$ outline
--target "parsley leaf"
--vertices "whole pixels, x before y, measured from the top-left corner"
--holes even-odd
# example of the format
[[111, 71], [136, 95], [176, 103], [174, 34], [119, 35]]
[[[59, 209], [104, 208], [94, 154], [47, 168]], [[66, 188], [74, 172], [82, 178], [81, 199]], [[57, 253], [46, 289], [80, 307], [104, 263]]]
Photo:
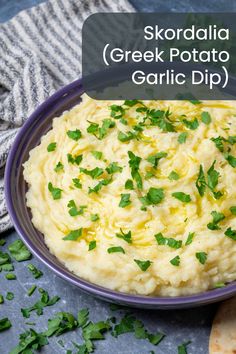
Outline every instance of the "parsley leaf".
[[127, 142], [134, 139], [137, 139], [137, 132], [128, 131], [127, 133], [126, 133], [119, 131], [118, 136], [118, 140], [122, 142]]
[[143, 272], [147, 270], [151, 265], [152, 262], [148, 260], [144, 261], [145, 260], [140, 260], [134, 259], [135, 262]]
[[10, 328], [12, 325], [9, 319], [7, 318], [3, 318], [1, 319], [0, 320], [0, 332], [3, 331], [4, 331]]
[[20, 333], [19, 339], [20, 337], [19, 343], [16, 347], [11, 350], [10, 354], [29, 354], [33, 353], [32, 350], [39, 350], [44, 346], [48, 344], [48, 340], [47, 339], [43, 333], [38, 333], [34, 330], [31, 327], [31, 329], [21, 334]]
[[125, 189], [133, 190], [134, 188], [133, 181], [130, 179], [128, 179], [125, 183]]
[[226, 160], [230, 165], [231, 166], [234, 168], [236, 168], [236, 157], [233, 156], [227, 153], [225, 153], [224, 156]]
[[156, 205], [160, 203], [164, 198], [164, 192], [162, 188], [157, 188], [151, 187], [148, 192], [146, 196], [140, 198], [140, 200], [142, 203], [144, 207], [150, 205]]
[[198, 120], [197, 118], [193, 119], [195, 120], [189, 121], [185, 119], [182, 120], [184, 121], [182, 121], [185, 126], [189, 129], [192, 130], [196, 130], [198, 128], [199, 124]]
[[175, 192], [171, 194], [173, 195], [172, 196], [177, 199], [184, 203], [189, 203], [191, 200], [191, 198], [189, 194], [185, 194], [184, 192]]
[[201, 113], [201, 119], [204, 124], [208, 125], [210, 124], [212, 120], [211, 119], [211, 114], [210, 116], [209, 112], [205, 112], [207, 111]]
[[83, 188], [82, 187], [82, 185], [79, 179], [77, 178], [73, 178], [72, 180], [75, 187], [79, 189]]
[[71, 139], [75, 141], [77, 141], [81, 138], [82, 134], [80, 130], [78, 129], [77, 129], [73, 131], [71, 130], [67, 131], [67, 136]]
[[119, 173], [122, 172], [123, 168], [119, 166], [117, 162], [113, 162], [111, 163], [110, 163], [108, 167], [107, 166], [106, 170], [108, 174], [113, 174], [119, 172]]
[[129, 231], [126, 233], [121, 229], [120, 228], [120, 233], [116, 233], [116, 237], [120, 238], [127, 242], [128, 243], [132, 243], [131, 235], [131, 231]]
[[224, 234], [229, 237], [235, 241], [236, 241], [236, 230], [232, 230], [231, 226], [230, 228], [227, 229]]
[[141, 158], [140, 157], [135, 155], [133, 152], [129, 151], [128, 150], [129, 161], [129, 163], [128, 161], [131, 171], [131, 175], [134, 181], [136, 182], [137, 186], [138, 189], [142, 189], [143, 183], [142, 185], [142, 180], [141, 176], [139, 172], [139, 167], [141, 160]]
[[115, 119], [119, 119], [123, 117], [125, 113], [125, 109], [122, 106], [113, 104], [109, 107], [111, 111], [110, 115]]
[[214, 165], [215, 167], [216, 160], [215, 160], [207, 172], [207, 184], [210, 189], [211, 190], [213, 194], [215, 199], [219, 199], [223, 194], [219, 191], [218, 192], [214, 191], [215, 188], [218, 184], [219, 179], [220, 175], [220, 173], [219, 172], [215, 170]]
[[175, 266], [179, 266], [180, 264], [180, 258], [177, 254], [177, 256], [170, 260], [170, 263]]
[[161, 159], [167, 156], [167, 153], [165, 152], [158, 152], [157, 154], [149, 156], [147, 159], [148, 162], [152, 164], [155, 169], [157, 167], [160, 160]]
[[215, 138], [211, 138], [210, 140], [214, 142], [217, 149], [221, 152], [225, 151], [224, 150], [224, 145], [223, 143], [225, 140], [223, 137], [219, 136]]
[[87, 207], [88, 206], [81, 205], [78, 210], [74, 200], [70, 200], [67, 206], [69, 209], [69, 213], [72, 217], [80, 215], [83, 215], [84, 211]]
[[160, 245], [166, 245], [172, 248], [176, 249], [181, 248], [182, 244], [182, 241], [180, 240], [176, 240], [172, 238], [167, 238], [162, 235], [162, 233], [159, 233], [155, 235], [156, 240], [159, 246]]
[[90, 251], [96, 248], [96, 240], [92, 240], [89, 244], [88, 252], [89, 251]]
[[101, 189], [102, 187], [107, 185], [111, 183], [112, 182], [112, 178], [108, 179], [104, 179], [100, 181], [99, 182], [98, 184], [93, 187], [94, 188], [89, 187], [89, 193], [88, 191], [89, 195], [91, 193], [98, 193]]
[[87, 308], [80, 310], [78, 313], [77, 320], [78, 318], [78, 325], [79, 327], [83, 327], [87, 324], [89, 317], [88, 319], [89, 315], [89, 310]]
[[188, 346], [191, 342], [192, 341], [187, 341], [189, 342], [186, 342], [178, 346], [178, 354], [187, 354], [187, 344]]
[[121, 194], [121, 199], [119, 203], [119, 207], [125, 208], [127, 206], [131, 204], [130, 196], [129, 192], [128, 194]]
[[67, 154], [67, 158], [68, 162], [73, 164], [80, 165], [81, 161], [82, 162], [83, 157], [82, 153], [81, 155], [78, 155], [74, 157], [70, 154]]
[[175, 132], [175, 128], [173, 124], [169, 119], [169, 117], [171, 114], [168, 109], [167, 111], [157, 110], [151, 109], [153, 110], [148, 111], [148, 116], [151, 122], [151, 125], [158, 126], [162, 131], [167, 132]]
[[[8, 246], [8, 248], [12, 257], [17, 261], [22, 261], [29, 260], [31, 257], [32, 256], [30, 252], [24, 244], [19, 238], [18, 240], [16, 240]], [[0, 263], [1, 265], [1, 261]]]
[[57, 200], [61, 198], [61, 195], [62, 189], [58, 188], [53, 186], [51, 182], [49, 182], [48, 185], [48, 189], [52, 196], [54, 200]]
[[200, 263], [204, 265], [207, 259], [207, 253], [203, 252], [197, 252], [195, 255], [197, 259], [198, 259]]
[[198, 177], [196, 182], [196, 186], [201, 197], [203, 197], [205, 193], [206, 187], [206, 182], [204, 173], [202, 165], [200, 165]]
[[94, 159], [101, 160], [103, 154], [101, 153], [103, 152], [97, 151], [92, 151], [92, 153], [91, 151], [92, 155], [96, 158]]
[[27, 266], [28, 270], [32, 273], [33, 277], [36, 279], [40, 278], [43, 274], [43, 272], [38, 269], [32, 264], [28, 264]]
[[216, 211], [212, 211], [211, 214], [213, 218], [213, 221], [212, 222], [207, 224], [208, 229], [213, 230], [220, 230], [220, 227], [218, 225], [219, 222], [225, 219], [225, 218], [224, 214], [221, 213]]
[[183, 132], [179, 134], [177, 141], [181, 144], [185, 143], [188, 136], [188, 133], [187, 132]]
[[46, 331], [44, 333], [45, 336], [50, 337], [53, 335], [59, 336], [61, 334], [74, 329], [76, 328], [78, 324], [76, 320], [73, 315], [67, 312], [58, 312], [60, 313], [56, 313], [55, 317], [51, 319], [48, 320], [48, 327]]
[[195, 235], [195, 232], [190, 232], [188, 235], [187, 239], [185, 243], [185, 245], [187, 245], [191, 244]]
[[96, 179], [100, 177], [104, 172], [105, 171], [101, 168], [97, 167], [91, 170], [86, 169], [84, 168], [80, 168], [80, 172], [85, 173], [83, 174], [89, 175], [92, 179]]
[[113, 128], [115, 126], [115, 122], [110, 119], [104, 119], [102, 122], [101, 128], [100, 126], [99, 128], [99, 124], [91, 122], [90, 126], [87, 128], [87, 132], [93, 134], [97, 139], [102, 140], [108, 133], [109, 129]]
[[50, 143], [47, 147], [47, 151], [49, 152], [51, 152], [55, 151], [56, 147], [57, 147], [57, 143], [55, 142]]
[[179, 174], [175, 171], [174, 170], [169, 174], [168, 179], [172, 181], [173, 180], [178, 180], [180, 178]]
[[90, 218], [92, 222], [94, 222], [98, 220], [99, 220], [99, 215], [97, 214], [91, 214]]
[[80, 236], [81, 238], [82, 234], [83, 228], [81, 228], [79, 229], [70, 231], [70, 233], [64, 237], [63, 236], [63, 240], [65, 240], [76, 241]]
[[125, 249], [124, 251], [123, 247], [119, 246], [113, 246], [115, 247], [111, 247], [107, 249], [107, 252], [110, 253], [115, 253], [119, 252], [125, 254]]
[[54, 170], [55, 172], [59, 172], [63, 171], [64, 167], [62, 163], [59, 161], [55, 167]]
[[231, 208], [230, 206], [230, 210], [233, 215], [236, 215], [236, 206], [232, 206]]

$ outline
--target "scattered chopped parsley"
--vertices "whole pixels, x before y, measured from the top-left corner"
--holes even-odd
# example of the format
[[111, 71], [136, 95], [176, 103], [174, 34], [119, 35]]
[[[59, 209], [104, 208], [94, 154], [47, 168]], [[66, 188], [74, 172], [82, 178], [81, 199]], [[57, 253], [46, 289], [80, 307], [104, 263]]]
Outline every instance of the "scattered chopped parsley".
[[33, 294], [37, 287], [36, 285], [32, 285], [32, 286], [28, 291], [27, 293], [29, 297], [30, 296]]
[[58, 173], [58, 172], [62, 172], [64, 168], [64, 165], [59, 161], [56, 166], [55, 165], [54, 171]]
[[74, 217], [79, 215], [83, 215], [84, 213], [84, 211], [87, 207], [88, 206], [82, 205], [78, 208], [80, 209], [78, 209], [74, 200], [70, 200], [67, 205], [67, 206], [69, 209], [68, 213], [69, 211], [70, 216]]
[[11, 263], [5, 263], [7, 264], [3, 264], [0, 268], [1, 270], [9, 272], [14, 270], [14, 265]]
[[7, 292], [6, 297], [6, 299], [10, 301], [14, 299], [14, 294], [11, 292]]
[[88, 251], [90, 251], [96, 248], [96, 240], [92, 240], [89, 244]]
[[166, 245], [172, 248], [176, 249], [181, 248], [182, 244], [182, 241], [180, 240], [176, 240], [173, 238], [167, 238], [162, 235], [162, 233], [159, 233], [155, 235], [155, 238], [159, 246], [160, 245]]
[[189, 129], [192, 130], [196, 130], [198, 128], [199, 124], [198, 119], [196, 118], [191, 121], [184, 119], [182, 120], [184, 121], [182, 121], [185, 126]]
[[70, 231], [70, 233], [64, 237], [63, 236], [63, 240], [65, 240], [76, 241], [78, 238], [82, 236], [82, 234], [83, 228], [81, 228], [76, 230]]
[[201, 119], [204, 124], [209, 125], [211, 122], [211, 114], [210, 116], [209, 112], [205, 112], [207, 111], [201, 113]]
[[97, 214], [91, 214], [90, 218], [92, 222], [94, 222], [98, 220], [99, 220], [99, 215]]
[[122, 229], [120, 229], [120, 233], [116, 233], [116, 237], [117, 237], [122, 239], [128, 243], [132, 243], [131, 232], [132, 231], [128, 231], [126, 234]]
[[40, 300], [39, 300], [33, 305], [28, 308], [23, 308], [22, 307], [21, 312], [24, 318], [29, 318], [32, 311], [36, 311], [36, 313], [38, 316], [43, 314], [43, 308], [45, 307], [54, 305], [56, 302], [60, 300], [61, 299], [57, 296], [50, 298], [48, 292], [41, 288], [39, 288], [39, 291], [41, 294]]
[[147, 113], [149, 120], [150, 118], [151, 125], [156, 126], [157, 126], [164, 132], [174, 132], [176, 131], [174, 125], [170, 120], [170, 116], [171, 114], [168, 109], [167, 111], [157, 110], [151, 109], [153, 110], [148, 111]]
[[0, 294], [0, 304], [3, 304], [4, 303], [4, 299], [3, 295]]
[[31, 257], [31, 253], [20, 239], [19, 239], [17, 240], [16, 240], [8, 246], [8, 248], [12, 257], [17, 261], [22, 261], [29, 260]]
[[225, 215], [221, 213], [216, 211], [212, 211], [211, 214], [213, 218], [213, 221], [212, 222], [207, 224], [208, 229], [213, 230], [220, 230], [220, 227], [218, 225], [219, 222], [225, 219]]
[[102, 122], [102, 124], [100, 128], [99, 124], [91, 122], [90, 123], [89, 127], [87, 128], [87, 132], [93, 134], [97, 139], [102, 140], [108, 133], [109, 129], [113, 128], [115, 126], [115, 122], [110, 119], [104, 119]]
[[236, 168], [236, 157], [233, 156], [228, 153], [225, 153], [224, 156], [226, 160], [230, 165], [231, 166], [234, 168]]
[[187, 341], [189, 342], [186, 342], [178, 346], [178, 354], [187, 354], [187, 347], [191, 342], [192, 341]]
[[161, 159], [167, 156], [167, 153], [165, 152], [158, 152], [157, 154], [149, 156], [147, 159], [148, 162], [152, 164], [155, 169], [157, 167], [160, 160]]
[[0, 320], [0, 332], [3, 331], [4, 331], [10, 328], [12, 325], [9, 319], [7, 318], [3, 318], [1, 319]]
[[94, 159], [101, 160], [102, 156], [103, 156], [102, 152], [98, 151], [94, 151], [90, 152], [92, 153], [92, 155], [96, 158]]
[[111, 111], [110, 115], [115, 119], [120, 119], [124, 116], [125, 112], [125, 110], [122, 106], [113, 104], [109, 107]]
[[119, 246], [113, 246], [115, 247], [111, 247], [107, 249], [107, 252], [110, 253], [121, 253], [125, 254], [125, 249], [124, 251], [123, 247]]
[[221, 282], [216, 283], [214, 284], [214, 288], [221, 288], [225, 287], [225, 283]]
[[206, 189], [206, 182], [204, 173], [202, 165], [200, 165], [199, 172], [196, 183], [196, 186], [201, 197], [203, 197]]
[[112, 182], [112, 178], [108, 179], [104, 179], [100, 181], [99, 182], [98, 184], [93, 187], [94, 188], [89, 187], [89, 192], [88, 190], [89, 195], [91, 193], [98, 193], [101, 189], [102, 187], [107, 185], [111, 183]]
[[160, 203], [164, 198], [164, 192], [162, 188], [157, 188], [151, 187], [148, 192], [146, 196], [140, 198], [140, 200], [142, 203], [144, 207], [151, 205], [156, 205]]
[[40, 278], [43, 274], [43, 272], [38, 269], [32, 264], [28, 264], [27, 266], [28, 270], [32, 273], [33, 277], [36, 279]]
[[191, 202], [191, 198], [189, 194], [185, 194], [184, 192], [175, 192], [171, 194], [173, 195], [172, 196], [177, 199], [184, 203], [188, 203]]
[[5, 276], [6, 279], [9, 280], [15, 280], [17, 278], [15, 274], [11, 273], [7, 273]]
[[67, 131], [67, 136], [71, 139], [75, 141], [77, 141], [81, 138], [82, 134], [80, 130], [78, 129], [77, 129], [73, 131], [71, 130]]
[[236, 230], [232, 230], [231, 226], [230, 228], [227, 229], [224, 234], [229, 237], [235, 241], [236, 241]]
[[170, 263], [175, 266], [179, 266], [180, 264], [180, 258], [177, 254], [177, 256], [170, 260]]
[[82, 187], [82, 183], [81, 185], [80, 179], [77, 178], [73, 178], [72, 180], [75, 187], [79, 189], [83, 188]]
[[234, 215], [236, 215], [236, 206], [232, 206], [231, 208], [230, 206], [230, 212]]
[[203, 252], [197, 252], [195, 255], [197, 259], [198, 259], [200, 263], [204, 265], [206, 263], [207, 257], [207, 253]]
[[218, 171], [216, 171], [214, 165], [215, 167], [216, 160], [215, 160], [208, 170], [207, 173], [207, 182], [206, 180], [203, 169], [202, 165], [200, 165], [200, 167], [198, 177], [196, 182], [196, 186], [200, 195], [200, 196], [204, 196], [206, 188], [207, 187], [210, 189], [215, 199], [220, 199], [223, 194], [223, 193], [219, 191], [215, 191], [215, 189], [218, 184], [219, 179], [220, 175]]
[[121, 194], [121, 199], [119, 203], [119, 207], [124, 208], [131, 204], [130, 195], [131, 194], [127, 193], [125, 194]]
[[134, 189], [134, 185], [132, 180], [130, 179], [128, 179], [125, 183], [125, 189], [133, 190]]
[[221, 152], [225, 151], [224, 150], [224, 145], [223, 143], [225, 140], [223, 137], [219, 136], [215, 138], [211, 138], [210, 140], [214, 142], [217, 149]]
[[129, 131], [125, 133], [120, 131], [118, 133], [118, 140], [122, 142], [127, 142], [134, 139], [137, 139], [138, 135], [137, 132], [135, 132]]
[[100, 177], [104, 172], [105, 171], [101, 168], [97, 167], [91, 170], [86, 169], [84, 168], [80, 168], [80, 172], [81, 172], [89, 176], [93, 179], [96, 179]]
[[56, 147], [57, 147], [57, 143], [55, 142], [50, 143], [47, 147], [47, 151], [49, 152], [51, 152], [55, 151]]
[[106, 169], [107, 173], [110, 174], [118, 173], [119, 171], [119, 173], [122, 172], [123, 168], [120, 166], [119, 166], [117, 162], [114, 162], [110, 163], [108, 167]]
[[60, 313], [56, 313], [55, 317], [51, 319], [48, 320], [48, 327], [46, 331], [44, 333], [45, 336], [50, 337], [53, 335], [58, 336], [64, 333], [74, 329], [76, 328], [78, 324], [77, 321], [73, 315], [67, 312], [58, 312]]
[[48, 189], [52, 196], [54, 200], [57, 200], [61, 198], [61, 195], [62, 189], [58, 188], [53, 186], [51, 182], [49, 182], [48, 185]]
[[146, 271], [151, 265], [152, 262], [148, 260], [144, 261], [145, 260], [140, 260], [134, 259], [134, 261], [139, 267], [142, 271]]
[[34, 352], [31, 350], [39, 350], [44, 346], [48, 344], [48, 341], [46, 337], [43, 333], [38, 333], [34, 330], [31, 327], [31, 329], [19, 335], [19, 343], [15, 348], [11, 350], [10, 354], [23, 354], [23, 353], [27, 354], [31, 354]]
[[69, 163], [73, 164], [80, 165], [80, 163], [81, 163], [83, 159], [83, 155], [81, 154], [74, 157], [70, 154], [68, 152], [67, 157], [67, 159]]
[[180, 178], [179, 174], [175, 171], [174, 170], [169, 174], [168, 179], [172, 181], [173, 180], [178, 180]]
[[185, 243], [185, 245], [187, 245], [191, 244], [195, 235], [195, 232], [190, 232], [188, 235], [187, 239]]
[[135, 155], [132, 151], [128, 151], [129, 161], [129, 167], [130, 165], [132, 179], [136, 182], [137, 186], [138, 189], [142, 189], [143, 185], [141, 176], [139, 172], [139, 167], [141, 160], [141, 158], [140, 157]]
[[177, 139], [180, 144], [181, 144], [185, 143], [188, 136], [188, 133], [187, 132], [183, 132], [179, 134], [178, 139]]

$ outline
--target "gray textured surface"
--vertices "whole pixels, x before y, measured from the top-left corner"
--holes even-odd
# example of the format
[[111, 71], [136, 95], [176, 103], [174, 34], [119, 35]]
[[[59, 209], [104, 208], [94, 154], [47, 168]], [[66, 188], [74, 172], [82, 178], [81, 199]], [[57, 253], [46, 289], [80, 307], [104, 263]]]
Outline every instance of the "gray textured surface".
[[[8, 315], [14, 326], [9, 330], [0, 334], [0, 354], [7, 354], [12, 347], [17, 343], [19, 334], [29, 327], [20, 312], [20, 308], [29, 306], [35, 302], [39, 295], [37, 290], [32, 297], [27, 297], [27, 291], [33, 283], [49, 291], [50, 295], [58, 295], [62, 298], [55, 306], [46, 308], [42, 316], [31, 315], [30, 320], [38, 324], [34, 327], [40, 331], [46, 328], [47, 319], [51, 317], [58, 311], [67, 311], [75, 314], [83, 307], [89, 307], [92, 320], [101, 320], [114, 315], [108, 304], [83, 294], [77, 289], [56, 276], [35, 258], [31, 262], [43, 271], [44, 276], [36, 282], [27, 269], [27, 262], [15, 263], [17, 280], [7, 281], [4, 277], [4, 273], [0, 273], [0, 293], [6, 295], [7, 291], [12, 291], [16, 298], [12, 301], [5, 300], [4, 304], [0, 306], [0, 318]], [[98, 342], [96, 353], [101, 354], [113, 353], [118, 354], [141, 354], [150, 353], [151, 349], [156, 353], [172, 354], [177, 353], [177, 345], [187, 340], [193, 341], [188, 348], [188, 354], [207, 354], [209, 332], [216, 305], [181, 311], [155, 311], [131, 310], [138, 319], [142, 320], [150, 331], [162, 330], [167, 336], [159, 346], [155, 347], [143, 340], [136, 340], [131, 334], [125, 334], [116, 339], [108, 335], [106, 340]], [[204, 0], [181, 0], [177, 1], [169, 0], [163, 1], [149, 0], [132, 0], [133, 5], [141, 11], [236, 11], [236, 1], [228, 0], [212, 0], [208, 2]], [[4, 22], [21, 10], [41, 2], [40, 0], [0, 0], [0, 22]], [[41, 352], [47, 354], [66, 353], [64, 349], [57, 343], [61, 337], [50, 339], [50, 344]], [[82, 342], [78, 331], [61, 336], [67, 349], [74, 348], [70, 341]], [[4, 236], [8, 244], [18, 237], [14, 231]], [[121, 317], [121, 311], [115, 313], [116, 317]], [[5, 250], [7, 245], [0, 249]]]

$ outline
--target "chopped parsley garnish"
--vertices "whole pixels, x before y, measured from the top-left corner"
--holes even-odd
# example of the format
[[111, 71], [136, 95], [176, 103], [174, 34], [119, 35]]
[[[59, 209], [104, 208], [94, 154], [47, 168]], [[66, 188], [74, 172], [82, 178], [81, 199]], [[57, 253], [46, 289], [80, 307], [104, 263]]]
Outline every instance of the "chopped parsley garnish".
[[55, 142], [50, 143], [47, 147], [47, 151], [49, 152], [51, 152], [55, 151], [56, 147], [57, 147], [57, 143]]
[[177, 139], [180, 144], [181, 144], [185, 143], [188, 136], [188, 133], [187, 132], [183, 132], [179, 134], [178, 139]]
[[117, 162], [114, 162], [110, 163], [108, 167], [106, 169], [107, 173], [110, 174], [118, 173], [119, 171], [119, 173], [122, 172], [123, 168], [120, 166], [119, 166]]
[[211, 214], [213, 218], [213, 221], [212, 222], [207, 224], [208, 229], [213, 230], [220, 230], [220, 227], [218, 225], [219, 222], [225, 219], [225, 215], [221, 213], [216, 211], [212, 211]]
[[232, 230], [231, 226], [230, 228], [227, 229], [224, 234], [229, 237], [235, 241], [236, 241], [236, 230]]
[[170, 260], [170, 263], [175, 266], [179, 266], [180, 264], [180, 258], [177, 254], [177, 256]]
[[151, 266], [152, 262], [148, 260], [144, 261], [145, 260], [140, 260], [134, 259], [134, 261], [139, 267], [142, 271], [145, 271]]
[[211, 138], [210, 140], [214, 142], [217, 149], [221, 152], [225, 151], [224, 150], [224, 145], [223, 143], [225, 140], [223, 137], [219, 136], [215, 138]]
[[123, 247], [119, 246], [113, 246], [115, 247], [111, 247], [107, 249], [107, 252], [110, 253], [121, 253], [125, 254], [125, 249], [124, 251]]
[[144, 207], [151, 205], [156, 205], [160, 203], [164, 198], [164, 192], [162, 188], [157, 188], [151, 187], [148, 192], [146, 196], [142, 197], [140, 197], [140, 201], [141, 201]]
[[30, 296], [33, 294], [37, 287], [36, 285], [32, 285], [32, 286], [28, 291], [27, 293], [29, 297]]
[[121, 199], [119, 203], [119, 207], [124, 208], [131, 204], [130, 196], [129, 192], [128, 194], [121, 194]]
[[111, 114], [110, 112], [111, 117], [113, 117], [115, 119], [120, 119], [124, 116], [125, 112], [125, 110], [122, 106], [113, 104], [109, 107], [111, 110]]
[[54, 170], [55, 172], [59, 172], [63, 171], [64, 167], [64, 165], [59, 161], [55, 167]]
[[180, 178], [179, 174], [175, 171], [174, 170], [169, 174], [168, 179], [172, 181], [173, 180], [178, 180]]
[[198, 120], [196, 117], [195, 119], [191, 121], [184, 119], [182, 120], [184, 121], [182, 121], [185, 126], [189, 129], [192, 130], [196, 130], [198, 128], [199, 124]]
[[96, 158], [94, 159], [101, 160], [102, 156], [103, 156], [102, 152], [98, 151], [94, 151], [90, 152], [92, 153], [92, 155]]
[[91, 170], [86, 169], [84, 168], [80, 168], [80, 172], [81, 172], [89, 176], [93, 179], [96, 179], [100, 177], [104, 172], [105, 171], [101, 168], [97, 167]]
[[120, 229], [120, 233], [116, 233], [116, 237], [117, 237], [122, 239], [128, 243], [132, 243], [131, 232], [132, 231], [128, 231], [126, 234], [122, 229]]
[[43, 272], [38, 269], [32, 264], [28, 264], [27, 269], [28, 267], [28, 269], [32, 274], [35, 279], [36, 279], [40, 278], [43, 274]]
[[54, 200], [57, 200], [61, 198], [61, 195], [62, 189], [58, 188], [53, 186], [51, 182], [49, 182], [48, 185], [48, 189], [52, 196]]
[[181, 248], [182, 244], [182, 241], [180, 240], [176, 240], [173, 238], [168, 238], [163, 236], [162, 233], [159, 233], [155, 235], [156, 240], [159, 246], [160, 245], [166, 245], [172, 248], [176, 249]]
[[99, 215], [97, 214], [91, 214], [90, 218], [92, 222], [94, 222], [98, 220], [99, 220]]
[[119, 131], [118, 136], [118, 140], [122, 142], [127, 142], [133, 139], [137, 139], [138, 135], [137, 136], [137, 132], [128, 131], [127, 133], [126, 133]]
[[167, 111], [157, 110], [151, 109], [153, 110], [148, 111], [147, 113], [149, 120], [150, 118], [151, 125], [156, 126], [157, 126], [164, 132], [174, 132], [176, 131], [174, 125], [170, 120], [169, 118], [171, 114], [168, 109]]
[[187, 239], [185, 243], [185, 245], [187, 245], [191, 244], [195, 235], [195, 232], [190, 232], [188, 235]]
[[125, 183], [125, 189], [132, 190], [134, 189], [134, 185], [132, 180], [130, 179], [128, 179]]
[[77, 141], [81, 138], [82, 134], [80, 130], [78, 129], [77, 129], [73, 131], [71, 130], [67, 131], [67, 136], [71, 139], [75, 141]]
[[214, 284], [214, 288], [221, 288], [225, 287], [225, 283], [221, 282], [216, 283]]
[[206, 263], [207, 257], [207, 253], [203, 252], [197, 252], [195, 255], [199, 262], [204, 265]]
[[187, 354], [187, 344], [188, 346], [191, 342], [192, 341], [187, 341], [189, 342], [186, 342], [178, 346], [178, 354]]
[[92, 240], [89, 244], [88, 251], [90, 251], [96, 248], [96, 240]]
[[10, 258], [9, 254], [5, 253], [4, 254], [1, 250], [0, 252], [0, 266], [1, 266], [10, 262], [11, 261]]
[[79, 189], [83, 188], [82, 187], [82, 183], [81, 185], [80, 179], [77, 178], [73, 178], [72, 180], [75, 187]]
[[209, 125], [211, 122], [211, 114], [210, 116], [209, 112], [205, 112], [207, 111], [201, 113], [201, 119], [204, 124]]
[[81, 163], [83, 159], [83, 155], [81, 154], [82, 155], [78, 155], [74, 157], [69, 153], [68, 152], [67, 157], [68, 162], [73, 164], [80, 165], [80, 163]]
[[165, 152], [158, 152], [157, 154], [149, 156], [147, 159], [148, 162], [152, 164], [155, 169], [157, 167], [160, 160], [161, 159], [167, 156], [167, 153]]
[[231, 208], [230, 206], [230, 212], [234, 215], [236, 215], [236, 206], [232, 206]]
[[110, 119], [104, 119], [102, 122], [102, 124], [100, 128], [99, 124], [91, 122], [90, 123], [89, 127], [87, 128], [87, 132], [93, 134], [97, 139], [102, 140], [108, 133], [109, 129], [113, 128], [115, 126], [115, 122]]
[[196, 186], [201, 197], [203, 197], [206, 189], [206, 182], [204, 173], [202, 165], [200, 165], [198, 177], [196, 182]]
[[7, 318], [3, 318], [1, 319], [0, 320], [0, 332], [3, 331], [4, 331], [10, 328], [12, 325], [9, 319]]
[[28, 308], [23, 308], [22, 307], [21, 312], [24, 318], [29, 318], [32, 311], [36, 311], [36, 314], [39, 316], [43, 314], [43, 308], [48, 306], [52, 306], [53, 305], [61, 299], [57, 296], [50, 298], [48, 292], [41, 288], [38, 289], [41, 294], [41, 298], [33, 305]]
[[69, 213], [72, 217], [80, 215], [83, 215], [84, 214], [84, 210], [88, 207], [87, 206], [81, 205], [78, 210], [74, 200], [70, 200], [67, 205], [67, 206], [69, 209]]
[[196, 186], [200, 195], [200, 196], [204, 196], [206, 188], [207, 187], [210, 189], [215, 199], [219, 199], [223, 195], [222, 192], [218, 191], [215, 191], [215, 189], [218, 184], [219, 179], [220, 175], [218, 171], [216, 171], [214, 165], [215, 167], [216, 160], [215, 160], [207, 172], [207, 182], [205, 177], [202, 165], [200, 165], [200, 167], [198, 177], [196, 182]]
[[133, 100], [126, 100], [124, 101], [124, 105], [128, 106], [129, 107], [133, 107], [134, 105], [141, 104], [143, 105], [144, 104], [140, 101], [135, 99]]
[[89, 187], [89, 192], [88, 190], [89, 195], [91, 193], [98, 193], [101, 189], [102, 187], [107, 185], [111, 183], [112, 182], [112, 178], [108, 179], [104, 179], [100, 181], [99, 182], [98, 184], [93, 187], [94, 188]]
[[17, 278], [15, 274], [11, 273], [7, 273], [5, 276], [6, 279], [9, 280], [15, 280]]
[[173, 195], [172, 196], [177, 199], [184, 203], [189, 203], [191, 200], [191, 198], [189, 194], [185, 194], [184, 192], [175, 192], [171, 194]]
[[65, 240], [76, 241], [78, 238], [82, 236], [82, 234], [83, 228], [81, 228], [76, 230], [70, 231], [70, 233], [64, 237], [63, 236], [63, 240]]
[[224, 156], [226, 160], [230, 165], [231, 166], [234, 168], [236, 168], [236, 157], [233, 156], [228, 153], [225, 153]]
[[[29, 260], [31, 257], [32, 256], [30, 252], [24, 244], [19, 238], [18, 240], [16, 240], [8, 246], [8, 248], [12, 257], [17, 261], [22, 261]], [[0, 263], [1, 265], [1, 261]]]
[[0, 294], [0, 304], [3, 304], [4, 303], [4, 299], [3, 295]]
[[11, 292], [7, 292], [6, 297], [6, 299], [10, 301], [14, 299], [14, 294]]
[[141, 176], [139, 172], [139, 167], [141, 160], [141, 158], [140, 157], [135, 155], [132, 151], [128, 151], [129, 161], [129, 167], [130, 165], [132, 179], [136, 182], [137, 186], [138, 189], [142, 189], [143, 183], [142, 185], [142, 180]]

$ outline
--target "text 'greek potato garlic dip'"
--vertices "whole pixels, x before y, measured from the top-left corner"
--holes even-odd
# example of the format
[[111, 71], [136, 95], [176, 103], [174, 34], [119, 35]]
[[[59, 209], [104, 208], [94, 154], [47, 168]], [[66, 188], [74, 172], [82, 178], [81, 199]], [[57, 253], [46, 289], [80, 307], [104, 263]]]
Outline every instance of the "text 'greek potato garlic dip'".
[[33, 224], [43, 234], [50, 251], [71, 271], [90, 282], [122, 292], [146, 295], [175, 296], [197, 293], [220, 286], [236, 279], [236, 102], [232, 101], [113, 101], [96, 101], [83, 94], [83, 102], [53, 121], [53, 127], [42, 139], [40, 145], [31, 150], [29, 159], [24, 165], [24, 177], [29, 186], [26, 197], [28, 206], [31, 210]]

